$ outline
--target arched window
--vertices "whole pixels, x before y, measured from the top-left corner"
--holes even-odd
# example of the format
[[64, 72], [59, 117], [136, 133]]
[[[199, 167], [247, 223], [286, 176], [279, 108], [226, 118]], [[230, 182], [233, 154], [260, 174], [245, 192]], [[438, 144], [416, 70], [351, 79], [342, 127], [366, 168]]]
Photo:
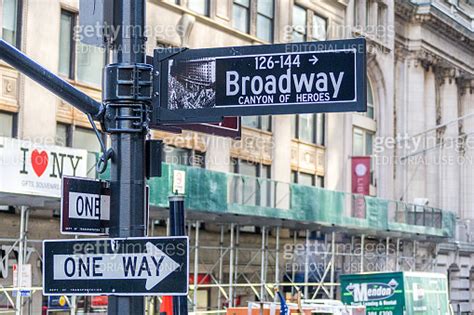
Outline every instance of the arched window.
[[366, 116], [370, 118], [375, 120], [375, 116], [374, 99], [372, 85], [369, 79], [367, 82], [367, 111]]
[[[356, 125], [353, 126], [353, 156], [373, 156], [373, 148], [374, 140], [376, 132], [376, 125], [372, 122], [376, 120], [375, 105], [375, 101], [372, 84], [369, 79], [367, 82], [367, 112], [363, 114], [368, 118], [366, 118]], [[374, 173], [374, 162], [372, 159], [371, 164], [371, 183], [374, 187], [376, 184]]]

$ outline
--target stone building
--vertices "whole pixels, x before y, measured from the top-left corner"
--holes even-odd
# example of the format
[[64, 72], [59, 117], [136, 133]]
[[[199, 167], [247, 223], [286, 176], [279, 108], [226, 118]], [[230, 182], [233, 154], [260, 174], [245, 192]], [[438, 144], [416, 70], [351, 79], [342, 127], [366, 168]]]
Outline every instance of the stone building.
[[[148, 0], [147, 5], [147, 50], [150, 56], [154, 48], [186, 46], [193, 48], [315, 41], [365, 36], [368, 41], [368, 110], [366, 114], [346, 113], [244, 117], [241, 141], [185, 131], [180, 135], [154, 130], [151, 136], [165, 140], [163, 177], [150, 181], [150, 235], [166, 235], [167, 199], [175, 169], [186, 170], [188, 227], [192, 251], [190, 257], [190, 308], [196, 311], [219, 310], [228, 305], [245, 305], [248, 300], [273, 300], [272, 285], [280, 286], [284, 292], [293, 293], [299, 286], [306, 297], [339, 298], [338, 276], [343, 273], [395, 270], [437, 271], [449, 275], [452, 306], [468, 314], [474, 307], [472, 266], [474, 262], [471, 233], [474, 169], [469, 161], [472, 152], [469, 143], [472, 122], [474, 59], [474, 5], [471, 0], [392, 1], [386, 0], [175, 0]], [[19, 239], [26, 245], [26, 262], [32, 266], [32, 298], [23, 299], [24, 309], [36, 314], [47, 301], [41, 294], [41, 240], [61, 237], [59, 230], [59, 178], [52, 177], [52, 165], [35, 165], [19, 148], [25, 147], [50, 156], [55, 152], [80, 157], [82, 161], [76, 175], [95, 177], [94, 166], [100, 147], [86, 117], [6, 64], [0, 61], [0, 187], [0, 258], [0, 288], [12, 288], [12, 267], [18, 261]], [[0, 4], [1, 36], [32, 58], [99, 101], [101, 69], [105, 61], [104, 51], [75, 41], [74, 31], [78, 18], [78, 0], [3, 0]], [[356, 156], [372, 156], [370, 196], [364, 197], [365, 215], [361, 217], [353, 213], [352, 180], [351, 159]], [[77, 304], [80, 309], [100, 308], [96, 299], [78, 297]], [[12, 307], [10, 289], [0, 289], [0, 308]], [[27, 239], [20, 237], [20, 208], [27, 219]], [[148, 302], [150, 314], [157, 303], [151, 297]], [[65, 164], [64, 175], [76, 172]], [[9, 165], [4, 157], [18, 159]]]
[[458, 219], [456, 244], [440, 244], [436, 257], [436, 270], [443, 271], [448, 270], [451, 292], [451, 299], [455, 310], [472, 311], [472, 274], [473, 260], [471, 244], [472, 238], [472, 228], [471, 221], [473, 214], [472, 185], [473, 171], [472, 130], [471, 132], [474, 81], [473, 80], [474, 60], [473, 3], [468, 1], [431, 1], [424, 3], [413, 1], [404, 1], [395, 5], [395, 83], [395, 129], [401, 140], [396, 155], [400, 158], [399, 163], [395, 164], [395, 199], [411, 201], [417, 200], [423, 204], [427, 204], [454, 212]]

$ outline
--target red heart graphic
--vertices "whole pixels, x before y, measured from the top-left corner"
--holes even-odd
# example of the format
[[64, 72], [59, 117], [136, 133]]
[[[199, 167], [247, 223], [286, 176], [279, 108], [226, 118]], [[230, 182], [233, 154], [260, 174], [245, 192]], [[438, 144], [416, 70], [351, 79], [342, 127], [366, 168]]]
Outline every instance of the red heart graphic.
[[32, 153], [31, 157], [31, 161], [34, 172], [36, 173], [38, 177], [41, 177], [42, 175], [45, 171], [48, 165], [48, 155], [45, 151], [39, 152], [36, 148]]

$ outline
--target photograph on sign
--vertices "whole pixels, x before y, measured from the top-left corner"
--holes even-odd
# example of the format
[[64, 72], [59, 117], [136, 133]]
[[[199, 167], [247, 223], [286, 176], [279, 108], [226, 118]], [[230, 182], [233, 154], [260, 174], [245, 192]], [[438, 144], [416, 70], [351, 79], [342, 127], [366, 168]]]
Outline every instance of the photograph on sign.
[[154, 66], [161, 69], [159, 76], [154, 78], [162, 92], [154, 100], [157, 121], [154, 119], [153, 123], [185, 122], [200, 122], [215, 121], [215, 117], [328, 112], [355, 111], [366, 111], [366, 43], [364, 38], [346, 40], [234, 47], [185, 50], [176, 54], [163, 53], [162, 49], [155, 51]]
[[60, 221], [62, 234], [86, 235], [107, 235], [110, 223], [110, 186], [108, 182], [86, 178], [70, 177], [64, 176], [62, 180], [61, 217]]
[[43, 241], [43, 295], [173, 295], [182, 296], [188, 294], [189, 252], [189, 241], [187, 237], [144, 237], [144, 238], [49, 240]]

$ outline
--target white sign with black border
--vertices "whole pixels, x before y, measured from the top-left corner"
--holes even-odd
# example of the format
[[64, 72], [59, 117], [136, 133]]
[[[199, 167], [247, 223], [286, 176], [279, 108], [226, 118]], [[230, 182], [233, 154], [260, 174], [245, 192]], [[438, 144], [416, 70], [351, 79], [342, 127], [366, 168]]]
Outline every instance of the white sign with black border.
[[172, 237], [111, 238], [56, 240], [44, 240], [43, 245], [43, 295], [130, 295], [134, 296], [149, 295], [162, 295], [187, 296], [189, 287], [189, 237], [176, 236]]
[[87, 178], [71, 177], [63, 177], [62, 182], [61, 219], [61, 234], [88, 235], [108, 235], [110, 223], [110, 196], [111, 192], [109, 182], [101, 180], [96, 180]]

